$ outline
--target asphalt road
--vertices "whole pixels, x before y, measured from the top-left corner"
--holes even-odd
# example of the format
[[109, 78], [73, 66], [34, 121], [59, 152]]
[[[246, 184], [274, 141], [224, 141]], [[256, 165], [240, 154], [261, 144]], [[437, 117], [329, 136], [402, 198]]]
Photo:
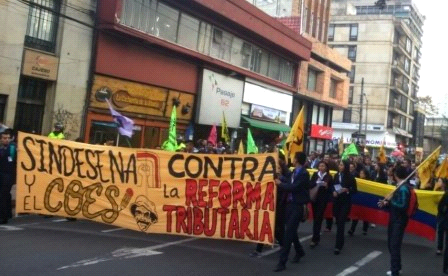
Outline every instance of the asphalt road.
[[[275, 248], [266, 248], [261, 258], [250, 258], [248, 254], [254, 250], [256, 244], [241, 242], [226, 241], [167, 235], [146, 234], [83, 220], [71, 222], [59, 217], [46, 218], [35, 215], [28, 215], [12, 219], [7, 225], [0, 225], [0, 275], [227, 275], [296, 275], [337, 276], [385, 275], [389, 267], [389, 256], [386, 243], [386, 229], [382, 227], [370, 228], [367, 236], [363, 236], [359, 225], [354, 237], [347, 236], [345, 246], [341, 254], [337, 256], [333, 254], [335, 232], [323, 233], [320, 245], [313, 249], [309, 248], [311, 229], [311, 223], [307, 222], [299, 227], [299, 234], [306, 251], [306, 256], [297, 264], [288, 263], [285, 271], [278, 273], [272, 272], [278, 260], [278, 253]], [[403, 275], [441, 275], [443, 256], [435, 256], [435, 244], [429, 241], [410, 235], [406, 235], [402, 250]]]

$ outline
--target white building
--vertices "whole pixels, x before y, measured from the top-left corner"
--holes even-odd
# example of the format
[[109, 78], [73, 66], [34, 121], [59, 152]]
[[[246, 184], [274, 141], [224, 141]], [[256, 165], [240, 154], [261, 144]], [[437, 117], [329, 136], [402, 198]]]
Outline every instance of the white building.
[[0, 8], [0, 22], [3, 27], [0, 33], [0, 122], [21, 131], [33, 132], [45, 135], [51, 131], [54, 122], [60, 122], [64, 124], [67, 138], [74, 139], [78, 137], [82, 123], [91, 62], [92, 42], [94, 20], [96, 5], [94, 0], [32, 0], [30, 1], [1, 1]]
[[344, 139], [351, 138], [353, 132], [361, 130], [361, 134], [365, 134], [368, 147], [379, 147], [382, 141], [386, 141], [386, 147], [394, 148], [399, 144], [409, 146], [413, 144], [413, 134], [414, 106], [417, 96], [420, 64], [422, 29], [424, 18], [410, 0], [393, 0], [387, 1], [387, 6], [383, 11], [375, 6], [373, 0], [333, 0], [328, 35], [328, 44], [353, 61], [352, 70], [350, 74], [349, 108], [334, 112], [333, 125], [335, 136], [343, 135]]

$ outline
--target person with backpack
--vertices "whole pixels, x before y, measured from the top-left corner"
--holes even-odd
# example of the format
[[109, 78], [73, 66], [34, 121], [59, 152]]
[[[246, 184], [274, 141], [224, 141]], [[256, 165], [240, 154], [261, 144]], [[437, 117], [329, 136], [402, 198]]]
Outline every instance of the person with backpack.
[[16, 171], [17, 157], [16, 148], [15, 144], [11, 142], [12, 133], [11, 129], [5, 129], [0, 135], [0, 224], [6, 224], [10, 218], [12, 218], [11, 188], [15, 184], [16, 178]]
[[447, 247], [448, 241], [448, 189], [444, 189], [445, 192], [438, 205], [438, 226], [437, 230], [438, 238], [438, 246], [437, 255], [440, 255], [439, 251], [441, 252], [443, 245], [443, 238], [445, 238], [445, 248], [443, 258], [443, 272], [448, 275], [448, 245]]
[[404, 235], [405, 229], [408, 223], [409, 217], [413, 215], [418, 207], [417, 198], [415, 192], [406, 180], [408, 173], [405, 167], [398, 165], [394, 171], [394, 178], [397, 184], [397, 188], [383, 199], [378, 202], [378, 207], [388, 207], [390, 212], [388, 228], [388, 247], [391, 257], [391, 262], [390, 271], [387, 272], [387, 275], [398, 276], [402, 268], [401, 259], [401, 247]]

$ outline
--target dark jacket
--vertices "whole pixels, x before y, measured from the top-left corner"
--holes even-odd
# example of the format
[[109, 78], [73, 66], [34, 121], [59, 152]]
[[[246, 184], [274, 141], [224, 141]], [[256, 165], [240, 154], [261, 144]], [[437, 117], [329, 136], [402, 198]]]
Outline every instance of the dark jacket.
[[17, 157], [16, 145], [12, 143], [11, 143], [6, 147], [0, 146], [0, 173], [4, 174], [8, 174], [12, 176], [13, 181], [15, 182], [16, 171]]
[[438, 205], [438, 219], [440, 226], [441, 227], [446, 230], [448, 230], [448, 192], [445, 192]]
[[[308, 172], [305, 167], [301, 167], [299, 170], [295, 169], [293, 172], [289, 172], [278, 187], [279, 190], [285, 192], [287, 196], [291, 195], [292, 199], [288, 199], [288, 203], [299, 204], [305, 204], [310, 202], [310, 197], [309, 193], [310, 185], [310, 177]], [[294, 174], [294, 178], [292, 179], [293, 174]]]
[[[323, 186], [319, 187], [318, 193], [317, 194], [316, 201], [319, 200], [325, 199], [325, 200], [329, 198], [333, 190], [332, 183], [332, 178], [329, 172], [323, 177], [322, 181], [326, 182], [328, 186], [326, 188]], [[312, 175], [310, 183], [310, 189], [314, 188], [317, 185], [316, 182], [318, 179], [318, 172], [316, 172]]]
[[334, 185], [340, 184], [343, 188], [347, 188], [349, 191], [349, 193], [342, 193], [338, 195], [337, 199], [342, 200], [346, 200], [350, 201], [351, 199], [351, 194], [356, 193], [357, 191], [357, 185], [355, 177], [351, 174], [346, 174], [338, 172], [334, 175], [333, 182], [333, 191], [335, 191], [334, 187], [336, 186]]
[[389, 204], [390, 212], [390, 221], [407, 221], [408, 217], [407, 212], [408, 207], [410, 198], [410, 188], [411, 190], [409, 183], [405, 183], [401, 185], [400, 186], [400, 187], [395, 190]]

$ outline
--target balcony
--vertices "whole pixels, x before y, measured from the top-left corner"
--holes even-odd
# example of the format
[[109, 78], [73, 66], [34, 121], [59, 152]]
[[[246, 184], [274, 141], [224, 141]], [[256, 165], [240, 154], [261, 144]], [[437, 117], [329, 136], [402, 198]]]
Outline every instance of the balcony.
[[405, 42], [402, 40], [394, 40], [393, 46], [394, 50], [400, 54], [401, 55], [405, 55], [409, 56], [409, 54], [406, 50], [405, 46]]
[[409, 74], [405, 69], [404, 61], [403, 61], [399, 59], [396, 59], [392, 61], [392, 69], [393, 71], [402, 75], [409, 76]]
[[406, 114], [406, 111], [402, 109], [401, 105], [399, 101], [399, 100], [394, 99], [389, 103], [388, 110], [395, 113], [404, 114]]

